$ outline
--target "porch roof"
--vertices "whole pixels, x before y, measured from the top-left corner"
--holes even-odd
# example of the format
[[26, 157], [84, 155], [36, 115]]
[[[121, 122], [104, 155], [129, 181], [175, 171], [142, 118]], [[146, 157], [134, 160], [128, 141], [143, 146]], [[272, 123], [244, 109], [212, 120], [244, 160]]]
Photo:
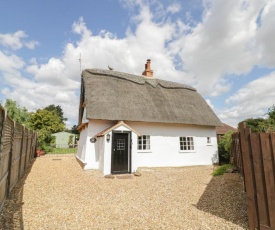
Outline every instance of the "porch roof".
[[133, 132], [137, 134], [137, 136], [141, 136], [141, 134], [122, 121], [119, 121], [118, 123], [100, 132], [95, 135], [96, 137], [100, 137], [105, 135], [111, 131], [121, 126], [123, 126], [127, 128]]

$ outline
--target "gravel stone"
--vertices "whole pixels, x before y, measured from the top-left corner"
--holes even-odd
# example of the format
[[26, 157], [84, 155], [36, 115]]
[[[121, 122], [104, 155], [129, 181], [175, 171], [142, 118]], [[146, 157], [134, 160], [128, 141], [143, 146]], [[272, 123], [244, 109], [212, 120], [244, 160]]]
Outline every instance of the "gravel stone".
[[238, 173], [229, 173], [222, 176], [212, 177], [213, 166], [201, 166], [166, 168], [140, 168], [141, 177], [133, 176], [131, 180], [115, 178], [111, 180], [106, 179], [102, 173], [97, 170], [83, 171], [73, 155], [64, 157], [58, 156], [61, 160], [54, 160], [56, 156], [45, 156], [35, 159], [28, 167], [27, 174], [23, 176], [13, 190], [10, 197], [6, 202], [0, 217], [0, 229], [6, 230], [15, 229], [33, 230], [56, 229], [73, 229], [77, 230], [94, 229], [193, 229], [197, 230], [248, 229], [246, 200], [242, 181]]

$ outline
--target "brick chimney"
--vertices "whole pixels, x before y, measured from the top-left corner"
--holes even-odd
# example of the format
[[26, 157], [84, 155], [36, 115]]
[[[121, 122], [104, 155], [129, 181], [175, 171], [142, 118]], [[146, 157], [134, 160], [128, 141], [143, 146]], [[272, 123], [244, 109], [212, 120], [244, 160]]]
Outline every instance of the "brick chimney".
[[145, 69], [142, 74], [143, 75], [147, 77], [153, 77], [153, 70], [151, 70], [150, 64], [151, 66], [151, 61], [152, 60], [148, 59], [146, 64], [145, 65]]

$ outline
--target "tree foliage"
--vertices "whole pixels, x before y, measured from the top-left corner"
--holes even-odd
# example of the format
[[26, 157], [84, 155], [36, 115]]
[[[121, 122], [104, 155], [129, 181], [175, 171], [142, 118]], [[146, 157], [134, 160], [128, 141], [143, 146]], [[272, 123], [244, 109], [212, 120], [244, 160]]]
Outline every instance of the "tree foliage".
[[65, 118], [64, 119], [64, 114], [62, 109], [60, 105], [56, 105], [58, 106], [52, 104], [48, 106], [43, 109], [50, 111], [51, 111], [56, 113], [60, 119], [60, 120], [65, 126], [65, 122], [69, 119]]
[[10, 99], [6, 99], [5, 105], [4, 106], [7, 110], [8, 116], [9, 116], [15, 121], [20, 124], [24, 124], [24, 125], [28, 126], [28, 122], [30, 115], [30, 114], [26, 108], [24, 107], [20, 107], [17, 102]]
[[78, 131], [78, 126], [77, 125], [73, 125], [69, 131], [70, 132], [74, 134], [80, 134], [79, 129]]
[[30, 128], [38, 132], [38, 138], [40, 145], [47, 144], [45, 143], [50, 143], [52, 138], [51, 134], [65, 130], [65, 126], [64, 123], [60, 122], [60, 118], [54, 111], [50, 111], [46, 109], [40, 109], [33, 113], [32, 113], [29, 120]]
[[249, 118], [243, 121], [245, 122], [247, 127], [252, 129], [250, 130], [253, 132], [260, 132], [262, 127], [262, 122], [264, 122], [264, 118]]
[[273, 106], [269, 108], [267, 113], [268, 117], [268, 119], [273, 120], [271, 121], [275, 121], [275, 105], [273, 105]]
[[272, 107], [268, 108], [268, 112], [266, 113], [267, 117], [268, 118], [250, 118], [243, 121], [246, 123], [247, 127], [251, 128], [251, 131], [254, 132], [275, 132], [275, 106], [273, 105]]

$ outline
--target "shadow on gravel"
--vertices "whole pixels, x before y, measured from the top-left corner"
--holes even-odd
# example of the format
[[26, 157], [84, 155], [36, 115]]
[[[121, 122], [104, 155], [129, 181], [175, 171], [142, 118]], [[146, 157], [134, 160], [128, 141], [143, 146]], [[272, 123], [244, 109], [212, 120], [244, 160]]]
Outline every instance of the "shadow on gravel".
[[18, 181], [12, 190], [10, 196], [6, 200], [2, 211], [0, 214], [0, 230], [4, 230], [17, 229], [23, 230], [24, 228], [22, 209], [23, 201], [23, 197], [24, 185], [27, 178], [30, 172], [35, 161], [35, 159], [34, 158], [28, 165], [24, 174]]
[[213, 177], [207, 186], [204, 192], [196, 206], [199, 210], [210, 213], [214, 215], [224, 219], [242, 227], [248, 230], [248, 223], [247, 210], [246, 197], [244, 191], [243, 183], [238, 173], [228, 173], [220, 176]]

